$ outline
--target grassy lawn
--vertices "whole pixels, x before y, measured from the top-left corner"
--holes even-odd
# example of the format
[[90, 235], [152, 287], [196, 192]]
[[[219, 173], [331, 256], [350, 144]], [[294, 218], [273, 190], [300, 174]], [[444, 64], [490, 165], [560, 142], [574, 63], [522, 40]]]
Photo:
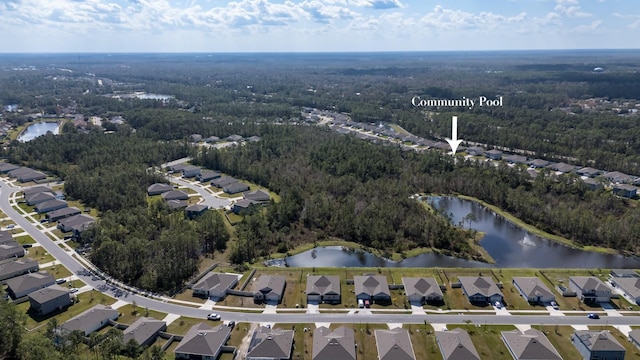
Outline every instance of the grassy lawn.
[[5, 227], [9, 225], [15, 225], [15, 222], [8, 218], [4, 218], [4, 219], [0, 221], [0, 227]]
[[176, 295], [173, 298], [177, 300], [187, 301], [196, 303], [200, 303], [202, 304], [206, 302], [206, 299], [200, 297], [196, 297], [192, 296], [192, 290], [188, 289], [183, 292]]
[[242, 221], [243, 220], [243, 216], [236, 214], [232, 212], [228, 212], [226, 215], [229, 221], [229, 222], [232, 226]]
[[21, 236], [15, 238], [15, 239], [18, 243], [22, 245], [27, 244], [33, 244], [37, 242], [29, 235], [23, 235]]
[[[312, 360], [312, 352], [313, 340], [312, 333], [315, 328], [315, 324], [277, 324], [273, 327], [276, 328], [286, 330], [294, 330], [294, 342], [291, 359]], [[311, 330], [307, 332], [302, 331], [305, 327]]]
[[515, 326], [506, 325], [504, 326], [484, 326], [480, 327], [470, 326], [463, 326], [461, 327], [469, 333], [473, 343], [482, 359], [503, 360], [509, 360], [513, 359], [501, 338], [501, 331], [507, 331], [515, 329]]
[[35, 260], [39, 261], [41, 264], [50, 262], [55, 260], [55, 258], [44, 249], [39, 247], [35, 247], [28, 249], [27, 254], [26, 256]]
[[409, 332], [413, 348], [417, 359], [443, 360], [437, 344], [435, 334], [432, 327], [428, 325], [405, 324], [404, 328]]
[[541, 328], [540, 326], [531, 326], [544, 332], [549, 340], [559, 353], [563, 359], [580, 359], [582, 357], [571, 341], [571, 337], [574, 332], [573, 328], [569, 326], [545, 326]]
[[577, 297], [564, 297], [556, 291], [555, 286], [560, 285], [569, 288], [569, 276], [590, 276], [589, 270], [563, 269], [565, 270], [548, 270], [546, 269], [538, 271], [539, 278], [556, 294], [556, 301], [561, 309], [565, 310], [580, 309], [584, 306]]
[[120, 317], [118, 319], [119, 323], [127, 324], [131, 324], [141, 317], [148, 317], [156, 319], [161, 320], [165, 318], [167, 314], [160, 312], [152, 310], [145, 309], [144, 307], [138, 306], [136, 308], [136, 312], [134, 313], [132, 304], [128, 304], [118, 309], [120, 313]]
[[193, 318], [187, 317], [180, 317], [169, 325], [166, 332], [173, 334], [182, 335], [186, 334], [187, 331], [194, 325], [205, 322], [212, 326], [216, 326], [222, 323], [221, 321], [213, 321], [202, 319]]
[[75, 207], [79, 209], [85, 214], [86, 214], [94, 218], [98, 218], [99, 213], [97, 209], [91, 208], [89, 208], [89, 212], [84, 212], [84, 209], [88, 206], [84, 205], [85, 204], [80, 201], [76, 200], [66, 200], [69, 205], [69, 207]]
[[388, 330], [387, 326], [383, 324], [353, 324], [353, 328], [355, 333], [355, 338], [357, 346], [357, 351], [356, 358], [364, 360], [373, 359], [377, 359], [378, 357], [375, 335], [375, 330], [379, 329], [384, 330]]
[[41, 269], [51, 274], [53, 277], [58, 278], [65, 278], [70, 276], [73, 274], [67, 268], [62, 265], [58, 264], [51, 266]]
[[24, 212], [29, 213], [30, 213], [35, 211], [33, 206], [30, 206], [26, 204], [28, 203], [21, 202], [19, 204], [18, 202], [18, 207], [20, 207]]

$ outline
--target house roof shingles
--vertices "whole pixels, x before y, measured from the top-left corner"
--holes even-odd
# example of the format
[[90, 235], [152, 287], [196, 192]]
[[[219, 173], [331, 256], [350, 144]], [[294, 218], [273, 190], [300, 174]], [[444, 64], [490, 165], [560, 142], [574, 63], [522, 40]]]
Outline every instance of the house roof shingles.
[[583, 291], [592, 291], [590, 290], [609, 292], [612, 290], [607, 286], [599, 279], [593, 276], [571, 276], [569, 280], [573, 282]]
[[469, 296], [480, 294], [484, 296], [489, 297], [497, 294], [502, 296], [503, 295], [501, 291], [490, 277], [482, 276], [474, 276], [470, 277], [460, 277], [458, 278], [464, 289]]
[[290, 359], [293, 342], [294, 330], [272, 329], [264, 327], [261, 327], [255, 330], [249, 345], [246, 358], [250, 358], [259, 359], [263, 358], [272, 359]]
[[331, 294], [336, 295], [340, 295], [341, 293], [339, 276], [323, 276], [313, 275], [313, 276], [307, 276], [306, 294], [322, 295]]
[[23, 275], [10, 279], [6, 281], [7, 286], [15, 293], [20, 293], [30, 289], [35, 289], [45, 287], [46, 285], [55, 283], [54, 277], [50, 274], [46, 272], [37, 272]]
[[117, 318], [118, 311], [102, 304], [98, 304], [62, 324], [62, 329], [70, 332], [76, 330], [85, 332], [96, 325], [108, 319]]
[[591, 351], [625, 351], [624, 347], [611, 335], [609, 331], [598, 331], [580, 330], [576, 330], [575, 334], [586, 347]]
[[313, 337], [312, 360], [356, 360], [355, 339], [354, 332], [352, 329], [342, 326], [332, 331], [326, 327], [319, 327], [314, 330]]
[[555, 297], [551, 291], [539, 278], [535, 277], [513, 277], [513, 282], [515, 282], [520, 289], [529, 297], [539, 296], [548, 297]]
[[64, 295], [70, 295], [70, 290], [60, 286], [56, 284], [43, 288], [35, 291], [28, 294], [28, 297], [34, 301], [41, 304]]
[[516, 356], [516, 359], [534, 359], [557, 360], [561, 360], [563, 359], [544, 334], [538, 330], [534, 329], [529, 329], [523, 332], [519, 330], [508, 331], [504, 331], [501, 333], [504, 341], [513, 354]]
[[481, 359], [467, 332], [459, 328], [448, 331], [438, 331], [435, 333], [438, 344], [444, 359], [445, 360], [479, 360]]
[[132, 339], [140, 345], [145, 343], [153, 336], [166, 327], [166, 323], [163, 321], [151, 318], [145, 317], [141, 317], [124, 330], [123, 335], [123, 343], [126, 344]]
[[375, 335], [378, 352], [378, 360], [416, 360], [415, 354], [411, 342], [409, 335], [407, 330], [400, 328], [389, 330], [375, 330]]
[[443, 294], [439, 286], [434, 278], [421, 278], [403, 277], [402, 279], [407, 296], [414, 295], [428, 296], [432, 295], [436, 295], [442, 298]]
[[247, 191], [242, 194], [244, 199], [246, 199], [256, 201], [269, 201], [270, 197], [269, 193], [263, 190], [254, 190], [250, 191]]
[[266, 295], [272, 293], [277, 295], [281, 297], [284, 292], [285, 284], [286, 280], [284, 276], [274, 275], [261, 275], [256, 282], [254, 286], [254, 292], [261, 292]]
[[375, 296], [381, 294], [385, 295], [390, 296], [390, 293], [387, 280], [385, 276], [374, 275], [370, 276], [354, 276], [355, 293], [356, 295], [360, 294], [365, 293], [371, 296]]
[[212, 272], [208, 274], [191, 287], [194, 289], [201, 289], [209, 291], [213, 289], [223, 289], [225, 290], [230, 288], [237, 283], [238, 279], [236, 275]]

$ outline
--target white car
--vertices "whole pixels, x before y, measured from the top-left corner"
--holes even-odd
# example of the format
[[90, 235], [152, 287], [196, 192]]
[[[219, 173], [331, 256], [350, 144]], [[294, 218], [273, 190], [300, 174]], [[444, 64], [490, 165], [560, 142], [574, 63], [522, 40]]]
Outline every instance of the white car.
[[70, 291], [72, 293], [78, 292], [79, 289], [77, 288], [71, 288]]
[[220, 315], [216, 313], [211, 313], [207, 315], [207, 319], [209, 320], [218, 321], [221, 319]]
[[502, 307], [502, 304], [499, 302], [497, 300], [494, 304], [495, 307], [499, 309], [503, 308]]
[[550, 304], [551, 305], [553, 309], [558, 310], [559, 308], [558, 304], [554, 301], [551, 301]]

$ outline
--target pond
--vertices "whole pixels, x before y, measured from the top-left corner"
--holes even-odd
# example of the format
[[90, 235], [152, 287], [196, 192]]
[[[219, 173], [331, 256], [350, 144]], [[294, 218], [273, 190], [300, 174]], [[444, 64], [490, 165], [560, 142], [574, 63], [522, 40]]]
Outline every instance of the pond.
[[59, 122], [39, 122], [29, 126], [18, 136], [17, 140], [23, 142], [27, 142], [32, 140], [37, 137], [44, 135], [49, 131], [55, 135], [59, 134]]
[[475, 221], [465, 221], [463, 225], [487, 234], [480, 240], [480, 245], [492, 256], [496, 263], [492, 265], [430, 253], [420, 255], [397, 262], [390, 261], [362, 251], [346, 251], [339, 247], [318, 248], [286, 258], [287, 265], [293, 267], [434, 267], [484, 267], [488, 266], [526, 268], [640, 268], [640, 259], [618, 255], [590, 252], [572, 248], [561, 244], [529, 233], [488, 209], [474, 202], [453, 197], [429, 197], [428, 202], [435, 208], [450, 215], [453, 223], [458, 224], [470, 213], [475, 217]]

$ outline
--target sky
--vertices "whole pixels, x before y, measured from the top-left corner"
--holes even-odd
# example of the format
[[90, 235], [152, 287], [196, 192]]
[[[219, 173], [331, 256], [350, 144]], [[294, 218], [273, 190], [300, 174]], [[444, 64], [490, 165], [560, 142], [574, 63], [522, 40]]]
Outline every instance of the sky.
[[0, 0], [0, 53], [27, 52], [297, 52], [525, 50], [540, 49], [637, 49], [640, 45], [640, 0], [316, 0], [24, 0]]

